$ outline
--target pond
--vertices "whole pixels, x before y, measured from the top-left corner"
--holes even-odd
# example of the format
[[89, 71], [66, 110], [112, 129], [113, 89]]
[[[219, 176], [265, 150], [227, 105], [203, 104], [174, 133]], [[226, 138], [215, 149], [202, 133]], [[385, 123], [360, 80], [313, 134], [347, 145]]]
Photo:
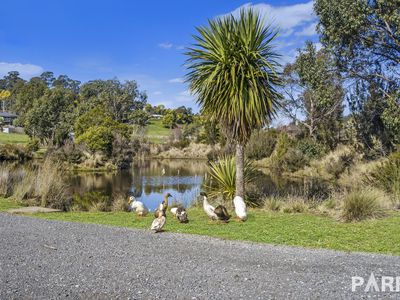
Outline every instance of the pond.
[[[197, 200], [205, 182], [211, 178], [207, 174], [209, 170], [207, 161], [180, 159], [168, 160], [148, 159], [135, 162], [130, 169], [110, 172], [84, 172], [64, 173], [65, 179], [74, 200], [70, 205], [78, 204], [79, 209], [88, 209], [93, 203], [104, 202], [109, 207], [112, 203], [112, 199], [122, 198], [128, 200], [128, 195], [133, 195], [137, 200], [141, 201], [152, 211], [156, 209], [163, 198], [164, 194], [169, 192], [172, 196], [172, 203], [181, 204], [187, 207]], [[247, 189], [258, 197], [269, 196], [297, 196], [307, 199], [325, 199], [329, 193], [329, 185], [317, 178], [296, 180], [268, 175], [261, 172], [252, 186]], [[37, 171], [41, 161], [36, 161], [23, 165], [2, 164], [0, 167], [12, 170], [16, 174], [28, 169], [34, 172], [33, 177]]]
[[137, 200], [141, 201], [152, 211], [156, 208], [162, 200], [165, 193], [171, 193], [172, 197], [172, 202], [180, 203], [186, 207], [196, 200], [199, 195], [208, 169], [207, 161], [187, 160], [143, 160], [134, 163], [130, 169], [113, 172], [92, 173], [86, 172], [81, 172], [73, 174], [70, 178], [70, 182], [73, 194], [83, 195], [88, 192], [97, 192], [107, 196], [112, 197], [118, 194], [127, 195], [133, 195]]

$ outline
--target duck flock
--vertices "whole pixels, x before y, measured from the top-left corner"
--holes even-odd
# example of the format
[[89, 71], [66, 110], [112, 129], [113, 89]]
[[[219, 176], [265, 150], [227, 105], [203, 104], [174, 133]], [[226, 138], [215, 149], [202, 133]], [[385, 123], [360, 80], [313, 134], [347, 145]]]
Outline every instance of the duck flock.
[[[227, 222], [231, 218], [225, 206], [221, 205], [214, 207], [208, 201], [206, 193], [202, 192], [200, 194], [203, 198], [203, 209], [206, 214], [211, 220]], [[168, 199], [173, 196], [169, 193], [164, 195], [163, 200], [155, 211], [154, 216], [155, 218], [152, 223], [150, 229], [156, 232], [161, 232], [166, 222], [166, 212], [168, 208]], [[234, 196], [233, 202], [235, 210], [236, 218], [239, 221], [247, 221], [247, 210], [246, 205], [242, 197], [238, 196]], [[129, 199], [129, 203], [131, 210], [136, 212], [137, 215], [141, 217], [145, 216], [149, 213], [149, 209], [141, 201], [137, 201], [132, 195]], [[187, 212], [185, 208], [181, 206], [170, 208], [170, 211], [174, 217], [181, 223], [188, 223], [189, 221]]]

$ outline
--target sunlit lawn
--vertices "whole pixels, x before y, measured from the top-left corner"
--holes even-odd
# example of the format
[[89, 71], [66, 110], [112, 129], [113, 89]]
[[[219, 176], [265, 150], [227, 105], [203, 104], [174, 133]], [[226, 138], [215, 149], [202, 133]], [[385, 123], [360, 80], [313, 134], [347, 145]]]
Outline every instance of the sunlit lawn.
[[162, 120], [151, 119], [150, 124], [146, 126], [146, 135], [149, 140], [156, 143], [160, 143], [168, 140], [169, 137], [171, 133], [171, 129], [165, 128], [162, 124]]
[[[180, 224], [168, 214], [165, 230], [169, 232], [174, 232], [204, 235], [233, 240], [239, 240], [275, 244], [279, 244], [317, 248], [325, 248], [349, 251], [374, 252], [400, 255], [400, 213], [394, 213], [384, 219], [364, 221], [357, 223], [342, 223], [328, 217], [305, 214], [296, 214], [274, 213], [258, 210], [250, 210], [248, 222], [240, 223], [233, 220], [226, 224], [210, 222], [201, 209], [193, 208], [188, 211], [190, 222], [186, 224]], [[46, 219], [99, 224], [123, 227], [149, 229], [153, 218], [151, 214], [143, 218], [137, 217], [134, 213], [118, 212], [68, 212], [62, 213], [35, 214], [34, 217]], [[0, 210], [5, 210], [16, 206], [3, 198], [0, 202]]]
[[27, 135], [23, 134], [11, 133], [7, 134], [2, 132], [0, 132], [0, 144], [24, 144], [28, 142], [29, 141], [29, 137]]

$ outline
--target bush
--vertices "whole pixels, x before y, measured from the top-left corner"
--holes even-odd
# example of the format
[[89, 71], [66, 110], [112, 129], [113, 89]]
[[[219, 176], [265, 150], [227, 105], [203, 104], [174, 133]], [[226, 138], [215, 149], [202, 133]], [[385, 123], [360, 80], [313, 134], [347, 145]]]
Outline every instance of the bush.
[[[213, 197], [220, 195], [222, 195], [225, 200], [233, 200], [235, 194], [236, 162], [234, 157], [225, 156], [220, 158], [217, 162], [210, 162], [210, 169], [211, 183], [208, 187], [210, 191], [210, 196]], [[244, 168], [244, 180], [246, 185], [253, 181], [255, 177], [255, 169], [250, 161], [246, 161]]]
[[61, 147], [56, 150], [53, 151], [49, 151], [48, 155], [52, 160], [65, 162], [63, 161], [65, 161], [72, 164], [78, 164], [82, 162], [84, 154], [83, 153], [83, 148], [85, 147], [80, 147], [80, 146], [73, 143], [74, 142], [68, 141], [70, 142], [67, 142]]
[[299, 142], [295, 141], [285, 133], [281, 133], [278, 137], [276, 145], [274, 150], [270, 158], [270, 163], [269, 167], [273, 172], [278, 173], [286, 171], [294, 172], [302, 168], [309, 163], [310, 159], [304, 152], [303, 154], [303, 150], [312, 152], [305, 144], [299, 147]]
[[319, 158], [325, 151], [324, 147], [319, 143], [318, 143], [311, 139], [308, 138], [300, 140], [297, 144], [297, 148], [304, 154], [308, 161], [309, 160]]
[[264, 208], [268, 209], [268, 210], [276, 212], [280, 211], [281, 208], [283, 204], [281, 200], [279, 198], [275, 197], [271, 197], [265, 200]]
[[75, 139], [77, 143], [83, 143], [93, 152], [100, 151], [110, 156], [112, 149], [112, 145], [114, 137], [113, 136], [112, 128], [107, 127], [103, 126], [97, 126], [95, 127], [91, 127], [85, 132]]
[[310, 166], [303, 169], [296, 175], [309, 176], [318, 176], [326, 180], [330, 180], [337, 181], [345, 172], [349, 173], [351, 168], [354, 164], [354, 162], [360, 160], [361, 156], [357, 154], [353, 148], [346, 146], [341, 145], [323, 157], [319, 159], [315, 159], [309, 163]]
[[25, 161], [31, 159], [32, 159], [32, 153], [29, 151], [24, 147], [19, 145], [10, 144], [6, 144], [4, 145], [0, 145], [0, 161], [14, 160], [15, 161]]
[[123, 211], [127, 212], [130, 211], [130, 206], [127, 200], [127, 199], [128, 198], [123, 195], [117, 195], [112, 198], [114, 198], [111, 209], [113, 211]]
[[246, 156], [250, 159], [259, 160], [265, 158], [270, 157], [274, 149], [277, 142], [278, 133], [273, 128], [269, 130], [261, 130], [253, 133], [246, 147]]
[[283, 210], [284, 213], [304, 213], [304, 212], [308, 211], [308, 207], [305, 202], [301, 199], [292, 198], [294, 199], [289, 199], [288, 201], [284, 203]]
[[359, 221], [370, 218], [378, 218], [384, 216], [384, 210], [381, 205], [383, 194], [375, 190], [369, 189], [365, 189], [363, 190], [356, 190], [346, 195], [345, 196], [342, 201], [342, 211], [341, 216], [344, 221], [348, 222], [355, 221]]
[[400, 197], [400, 152], [397, 152], [390, 155], [387, 160], [386, 160], [374, 168], [370, 175], [367, 175], [366, 178], [367, 182], [379, 188], [383, 188], [386, 192], [394, 194], [396, 197]]
[[298, 170], [307, 165], [309, 161], [305, 155], [298, 149], [294, 147], [290, 147], [287, 151], [283, 157], [283, 161], [282, 162], [285, 167], [285, 171], [288, 171], [293, 172]]
[[32, 139], [27, 143], [26, 147], [27, 151], [31, 152], [35, 152], [39, 150], [40, 144], [40, 143], [39, 139], [34, 138]]

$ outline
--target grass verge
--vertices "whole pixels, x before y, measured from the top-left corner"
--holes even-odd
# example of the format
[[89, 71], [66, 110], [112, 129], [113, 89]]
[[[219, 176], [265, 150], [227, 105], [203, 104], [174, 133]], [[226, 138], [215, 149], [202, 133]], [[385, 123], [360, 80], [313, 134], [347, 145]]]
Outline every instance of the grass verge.
[[24, 144], [28, 143], [29, 139], [28, 135], [23, 134], [11, 133], [8, 134], [0, 132], [0, 144]]
[[[273, 244], [277, 244], [315, 248], [323, 248], [347, 251], [368, 252], [387, 254], [400, 255], [400, 236], [397, 232], [400, 224], [400, 213], [392, 213], [387, 218], [367, 220], [355, 223], [341, 223], [331, 218], [302, 213], [297, 214], [275, 213], [255, 209], [250, 211], [248, 221], [244, 223], [238, 223], [233, 220], [227, 224], [220, 224], [209, 221], [201, 209], [193, 208], [188, 211], [190, 222], [182, 225], [168, 214], [165, 230], [169, 232], [174, 232], [203, 235], [232, 240], [240, 240]], [[141, 218], [132, 213], [122, 212], [69, 212], [65, 213], [39, 213], [32, 216], [44, 219], [98, 224], [122, 227], [148, 229], [153, 219], [152, 215]], [[5, 210], [19, 206], [10, 200], [0, 199], [0, 210]]]
[[146, 137], [152, 142], [157, 143], [161, 143], [167, 141], [171, 133], [171, 129], [165, 128], [162, 124], [162, 120], [160, 120], [152, 119], [148, 125], [146, 127]]

